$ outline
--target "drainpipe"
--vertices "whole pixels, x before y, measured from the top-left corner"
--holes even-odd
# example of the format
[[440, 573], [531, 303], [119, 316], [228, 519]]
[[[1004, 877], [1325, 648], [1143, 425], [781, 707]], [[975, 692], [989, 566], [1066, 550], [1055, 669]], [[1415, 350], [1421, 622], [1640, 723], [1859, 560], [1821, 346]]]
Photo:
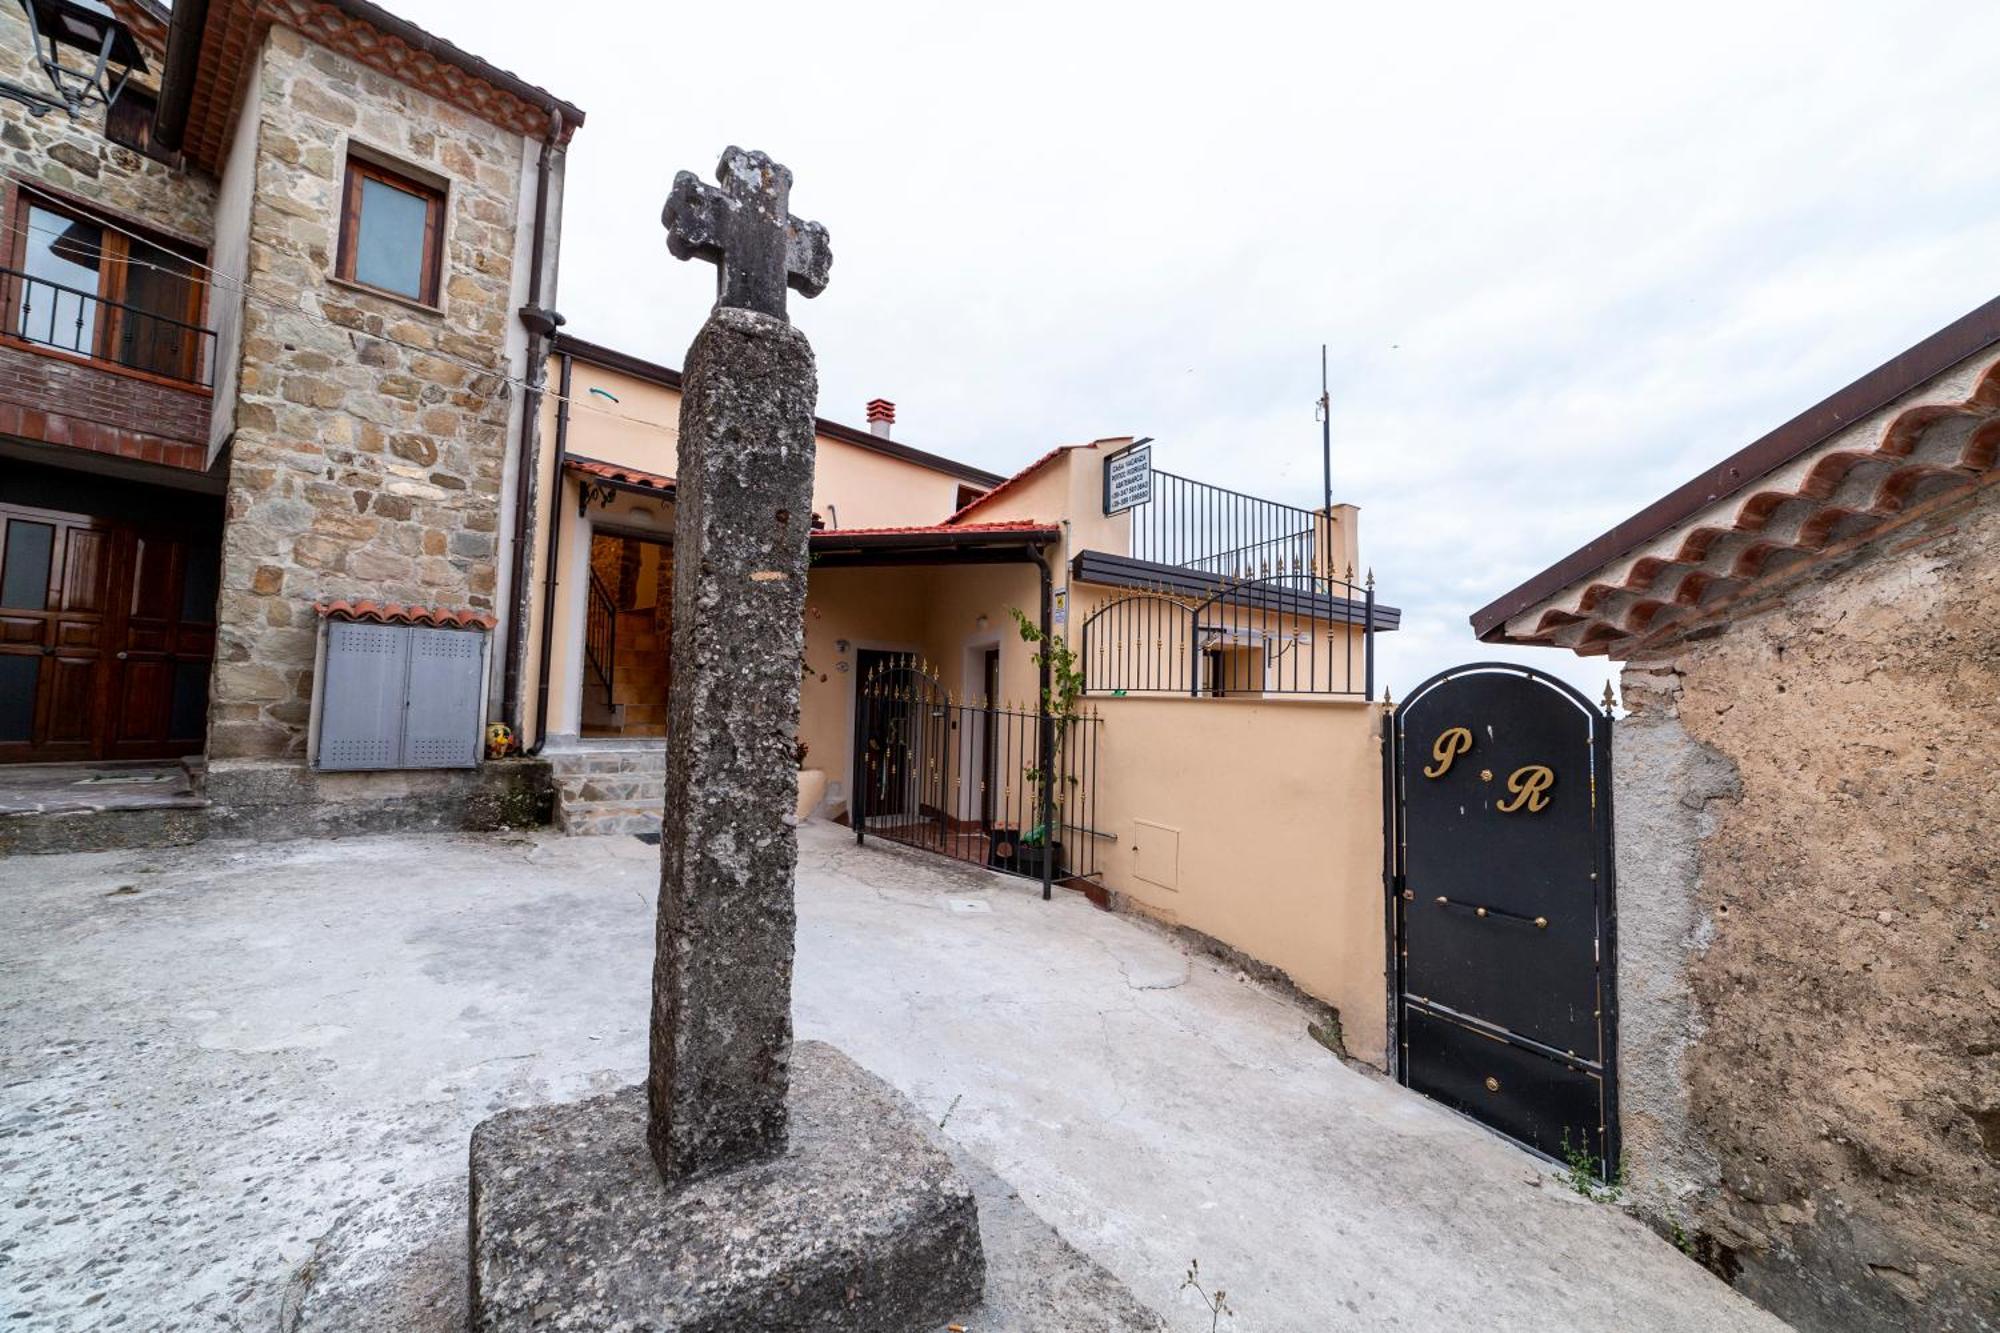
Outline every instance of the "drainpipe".
[[560, 354], [560, 371], [555, 440], [554, 500], [552, 504], [543, 597], [543, 614], [539, 639], [537, 701], [537, 738], [530, 754], [540, 755], [548, 735], [549, 686], [555, 602], [564, 506], [561, 501], [566, 465], [572, 379], [572, 355], [566, 351]]
[[1055, 721], [1049, 707], [1052, 684], [1053, 578], [1045, 547], [1038, 545], [1030, 549], [1040, 577], [1040, 625], [1042, 644], [1038, 694], [1039, 764], [1043, 777], [1040, 787], [1041, 823], [1043, 831], [1042, 896], [1044, 901], [1051, 900], [1056, 836], [1054, 825]]
[[559, 114], [551, 108], [549, 128], [540, 148], [537, 165], [529, 283], [526, 303], [518, 313], [529, 334], [527, 346], [527, 380], [517, 457], [517, 479], [513, 514], [510, 588], [514, 605], [509, 613], [503, 675], [503, 713], [517, 740], [523, 735], [523, 715], [520, 682], [523, 663], [525, 625], [532, 602], [527, 578], [533, 529], [531, 510], [537, 494], [539, 411], [546, 374], [546, 340], [564, 321], [560, 314], [542, 307], [544, 269], [548, 235], [548, 202], [551, 160], [564, 125]]

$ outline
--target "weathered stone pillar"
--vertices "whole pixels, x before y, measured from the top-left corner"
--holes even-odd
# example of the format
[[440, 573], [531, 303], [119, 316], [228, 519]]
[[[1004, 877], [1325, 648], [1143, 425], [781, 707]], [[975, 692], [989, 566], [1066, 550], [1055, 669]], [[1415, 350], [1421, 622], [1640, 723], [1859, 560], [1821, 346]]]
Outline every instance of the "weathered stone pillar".
[[793, 1046], [790, 1012], [795, 920], [795, 753], [814, 458], [816, 379], [810, 345], [784, 318], [786, 290], [821, 291], [831, 260], [825, 228], [788, 214], [789, 172], [762, 154], [729, 148], [718, 168], [719, 188], [680, 172], [662, 215], [672, 253], [718, 264], [718, 302], [686, 359], [680, 424], [670, 720], [648, 1083], [564, 1106], [501, 1113], [474, 1130], [470, 1164], [471, 1324], [478, 1333], [539, 1333], [550, 1328], [831, 1329], [883, 1333], [938, 1327], [979, 1300], [986, 1274], [974, 1196], [906, 1102], [839, 1052], [816, 1042]]
[[781, 1151], [785, 1140], [795, 919], [795, 759], [815, 436], [816, 373], [808, 340], [781, 317], [721, 306], [698, 334], [685, 364], [680, 421], [670, 728], [648, 1086], [651, 1153], [668, 1180], [720, 1170]]

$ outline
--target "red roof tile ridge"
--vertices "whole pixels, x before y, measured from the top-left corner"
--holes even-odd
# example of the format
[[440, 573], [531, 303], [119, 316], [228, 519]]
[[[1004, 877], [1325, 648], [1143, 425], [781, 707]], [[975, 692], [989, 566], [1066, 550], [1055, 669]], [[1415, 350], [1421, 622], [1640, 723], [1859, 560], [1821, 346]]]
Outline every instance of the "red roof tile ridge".
[[568, 455], [565, 460], [566, 466], [572, 469], [615, 480], [661, 488], [677, 488], [677, 482], [674, 477], [646, 470], [575, 455]]
[[490, 631], [498, 625], [494, 614], [467, 608], [447, 609], [379, 602], [368, 599], [337, 599], [313, 604], [315, 611], [323, 618], [391, 624], [418, 624], [448, 628], [482, 628]]
[[1056, 532], [1060, 530], [1057, 522], [1037, 520], [1008, 520], [982, 523], [957, 523], [948, 521], [940, 524], [826, 529], [815, 530], [812, 535], [816, 537], [832, 538], [836, 537], [902, 534], [986, 532]]

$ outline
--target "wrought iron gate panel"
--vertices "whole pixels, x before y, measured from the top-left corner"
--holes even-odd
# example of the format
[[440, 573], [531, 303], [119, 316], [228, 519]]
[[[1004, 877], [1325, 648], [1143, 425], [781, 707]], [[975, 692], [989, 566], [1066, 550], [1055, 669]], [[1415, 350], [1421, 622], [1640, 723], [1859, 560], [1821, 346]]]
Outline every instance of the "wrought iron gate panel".
[[1400, 1080], [1554, 1158], [1584, 1148], [1605, 1174], [1616, 1161], [1614, 931], [1609, 770], [1610, 718], [1564, 683], [1519, 665], [1473, 664], [1442, 673], [1417, 688], [1395, 713], [1386, 766], [1391, 789], [1390, 854]]
[[[1094, 817], [1099, 716], [1089, 712], [1050, 724], [1037, 709], [987, 698], [961, 700], [947, 690], [925, 662], [896, 653], [868, 670], [856, 687], [853, 792], [849, 816], [858, 841], [872, 835], [1007, 873], [1054, 882], [1098, 876]], [[1054, 761], [1044, 765], [1042, 740], [1046, 724]], [[1043, 782], [1053, 785], [1045, 805]]]

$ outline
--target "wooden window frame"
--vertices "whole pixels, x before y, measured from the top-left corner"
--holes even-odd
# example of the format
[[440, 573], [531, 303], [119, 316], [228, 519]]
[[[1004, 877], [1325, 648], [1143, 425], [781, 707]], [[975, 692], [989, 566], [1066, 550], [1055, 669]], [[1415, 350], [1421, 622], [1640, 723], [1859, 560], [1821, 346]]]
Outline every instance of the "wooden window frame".
[[[29, 209], [34, 208], [98, 227], [102, 233], [97, 295], [106, 317], [100, 320], [87, 358], [93, 361], [174, 382], [196, 384], [201, 369], [202, 339], [192, 337], [179, 374], [126, 367], [114, 354], [122, 333], [131, 261], [131, 246], [134, 239], [191, 264], [186, 303], [178, 318], [187, 324], [203, 330], [208, 290], [207, 250], [22, 183], [13, 188], [6, 213], [11, 221], [11, 240], [4, 250], [7, 267], [17, 273], [24, 273], [31, 239]], [[19, 279], [7, 279], [4, 310], [0, 312], [0, 333], [58, 354], [79, 355], [75, 350], [36, 341], [19, 327]]]
[[[341, 281], [399, 300], [412, 301], [433, 308], [438, 307], [442, 265], [445, 189], [350, 153], [346, 162], [335, 273]], [[425, 200], [426, 206], [420, 285], [422, 294], [415, 296], [369, 283], [356, 277], [358, 235], [361, 224], [362, 181], [369, 178]]]

